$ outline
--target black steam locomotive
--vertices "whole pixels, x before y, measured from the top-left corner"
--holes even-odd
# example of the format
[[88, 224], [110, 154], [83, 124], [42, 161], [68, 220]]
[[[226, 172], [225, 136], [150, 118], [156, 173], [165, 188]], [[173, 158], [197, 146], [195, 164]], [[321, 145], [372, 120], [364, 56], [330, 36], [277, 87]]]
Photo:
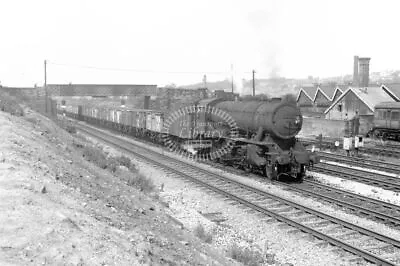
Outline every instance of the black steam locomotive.
[[60, 111], [72, 117], [138, 137], [144, 137], [156, 142], [161, 142], [173, 149], [195, 158], [203, 158], [213, 160], [249, 171], [257, 171], [263, 173], [267, 178], [278, 180], [286, 175], [301, 181], [305, 174], [306, 169], [319, 161], [318, 155], [305, 149], [296, 137], [302, 127], [302, 115], [295, 102], [279, 99], [264, 101], [247, 100], [243, 101], [227, 101], [223, 99], [205, 99], [170, 113], [163, 113], [158, 110], [146, 110], [140, 109], [91, 106], [87, 104], [76, 106], [58, 106]]
[[[208, 154], [214, 155], [217, 161], [247, 170], [262, 172], [266, 176], [272, 179], [279, 179], [285, 175], [300, 180], [304, 177], [306, 168], [320, 161], [319, 157], [314, 153], [307, 151], [301, 143], [297, 141], [296, 136], [302, 128], [302, 115], [295, 102], [287, 101], [279, 98], [266, 101], [226, 101], [219, 99], [209, 99], [198, 102], [198, 107], [208, 110], [203, 116], [197, 118], [197, 124], [201, 124], [199, 132], [209, 132], [208, 136], [191, 135], [192, 139], [202, 139], [214, 141]], [[218, 153], [222, 148], [223, 152]]]

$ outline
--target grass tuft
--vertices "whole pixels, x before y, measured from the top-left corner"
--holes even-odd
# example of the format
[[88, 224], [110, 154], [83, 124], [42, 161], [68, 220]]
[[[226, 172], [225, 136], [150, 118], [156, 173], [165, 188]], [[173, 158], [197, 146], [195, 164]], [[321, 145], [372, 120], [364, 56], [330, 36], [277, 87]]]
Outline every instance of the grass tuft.
[[122, 166], [124, 166], [129, 169], [130, 169], [132, 164], [130, 159], [127, 157], [123, 155], [115, 157], [114, 157], [118, 164]]
[[264, 265], [265, 261], [262, 255], [259, 251], [250, 249], [250, 248], [241, 247], [236, 244], [233, 244], [228, 251], [228, 255], [233, 259], [247, 266], [253, 266]]
[[0, 110], [6, 112], [10, 113], [11, 115], [20, 116], [24, 116], [24, 112], [23, 109], [18, 102], [17, 98], [13, 96], [12, 96], [7, 93], [3, 91], [0, 91]]
[[153, 182], [150, 178], [145, 177], [142, 173], [133, 173], [130, 176], [129, 180], [128, 178], [128, 185], [133, 186], [137, 188], [141, 191], [146, 192], [151, 192], [155, 190], [155, 186]]
[[67, 125], [65, 129], [68, 133], [72, 134], [76, 134], [77, 132], [77, 131], [76, 127], [71, 125]]
[[94, 163], [98, 166], [103, 169], [106, 169], [108, 166], [108, 162], [107, 158], [101, 149], [91, 146], [85, 146], [83, 149], [83, 156], [86, 160]]
[[[140, 173], [135, 164], [133, 164], [129, 158], [123, 155], [114, 157], [108, 156], [105, 153], [101, 148], [93, 146], [85, 146], [82, 153], [83, 157], [88, 161], [92, 162], [98, 166], [103, 169], [107, 169], [119, 176], [119, 178], [126, 181], [128, 185], [138, 188], [139, 190], [147, 193], [156, 191], [156, 187], [151, 179]], [[119, 171], [117, 171], [121, 165], [127, 169]]]
[[200, 239], [207, 243], [211, 243], [213, 238], [212, 234], [211, 233], [207, 233], [203, 226], [204, 225], [198, 224], [194, 230], [194, 234]]

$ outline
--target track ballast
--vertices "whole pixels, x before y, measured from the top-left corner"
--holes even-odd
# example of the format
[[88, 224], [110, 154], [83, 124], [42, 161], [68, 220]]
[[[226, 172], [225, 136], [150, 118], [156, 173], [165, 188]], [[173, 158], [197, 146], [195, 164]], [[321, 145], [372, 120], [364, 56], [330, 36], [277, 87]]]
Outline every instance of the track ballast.
[[195, 183], [231, 200], [241, 204], [266, 216], [291, 226], [293, 231], [297, 231], [306, 233], [364, 259], [371, 262], [381, 265], [393, 265], [400, 262], [400, 258], [395, 258], [400, 252], [400, 241], [391, 238], [363, 228], [277, 196], [195, 166], [139, 146], [106, 133], [80, 124], [77, 129], [132, 155], [144, 162], [149, 163], [169, 174]]

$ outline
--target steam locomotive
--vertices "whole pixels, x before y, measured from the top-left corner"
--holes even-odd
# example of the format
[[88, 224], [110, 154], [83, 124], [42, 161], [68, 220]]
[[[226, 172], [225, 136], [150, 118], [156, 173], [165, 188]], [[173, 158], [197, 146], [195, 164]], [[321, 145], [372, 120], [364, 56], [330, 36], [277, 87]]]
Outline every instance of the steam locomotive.
[[154, 142], [163, 143], [174, 150], [195, 158], [209, 159], [249, 171], [256, 171], [273, 180], [277, 180], [288, 176], [296, 180], [301, 181], [305, 175], [306, 169], [319, 161], [318, 155], [305, 149], [296, 137], [302, 127], [302, 115], [295, 102], [283, 100], [279, 98], [266, 101], [227, 101], [223, 99], [204, 99], [184, 108], [168, 113], [163, 113], [159, 111], [127, 108], [103, 107], [84, 105], [74, 106], [58, 105], [59, 113], [64, 113], [71, 117], [138, 137], [150, 139]]
[[[199, 102], [199, 106], [207, 106], [211, 109], [221, 110], [227, 114], [235, 123], [238, 131], [236, 136], [232, 136], [232, 130], [223, 130], [222, 136], [223, 142], [231, 144], [229, 151], [217, 158], [218, 161], [247, 170], [262, 172], [267, 177], [271, 179], [279, 179], [284, 176], [289, 176], [300, 181], [303, 179], [306, 169], [314, 164], [319, 162], [319, 158], [317, 154], [307, 151], [301, 143], [297, 141], [296, 136], [302, 128], [302, 116], [300, 111], [295, 102], [287, 101], [278, 98], [266, 101], [225, 101], [220, 99], [212, 100], [204, 100]], [[208, 120], [215, 123], [207, 123], [207, 118], [205, 124], [212, 128], [214, 124], [220, 125], [221, 118], [212, 114]], [[215, 128], [208, 131], [215, 132]], [[215, 147], [219, 146], [214, 143]]]

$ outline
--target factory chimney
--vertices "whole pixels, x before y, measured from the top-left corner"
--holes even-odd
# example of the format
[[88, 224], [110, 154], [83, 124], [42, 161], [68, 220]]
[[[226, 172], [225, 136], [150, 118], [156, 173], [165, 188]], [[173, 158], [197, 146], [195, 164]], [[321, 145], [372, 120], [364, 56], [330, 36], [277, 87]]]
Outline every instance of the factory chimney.
[[359, 86], [362, 87], [368, 87], [369, 83], [369, 68], [370, 58], [359, 58]]
[[358, 56], [354, 56], [354, 62], [353, 79], [353, 87], [358, 87], [359, 85], [359, 74], [358, 70], [359, 62], [359, 58]]

